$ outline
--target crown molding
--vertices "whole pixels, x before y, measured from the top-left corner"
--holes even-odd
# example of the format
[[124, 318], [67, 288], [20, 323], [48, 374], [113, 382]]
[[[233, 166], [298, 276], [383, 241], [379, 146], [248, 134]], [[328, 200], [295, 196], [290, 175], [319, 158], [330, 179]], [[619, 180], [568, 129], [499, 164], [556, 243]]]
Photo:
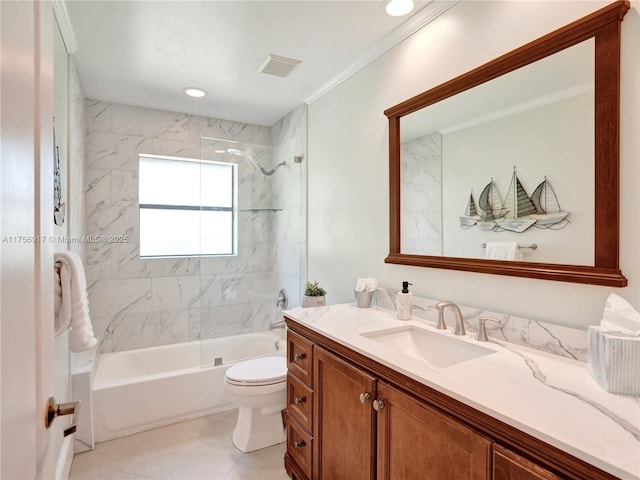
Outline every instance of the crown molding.
[[438, 130], [439, 133], [444, 135], [511, 116], [534, 109], [581, 95], [590, 92], [594, 92], [595, 86], [594, 82], [588, 82], [529, 101], [515, 105], [475, 118]]
[[431, 22], [459, 2], [461, 0], [446, 0], [442, 1], [432, 0], [431, 2], [387, 35], [362, 57], [360, 59], [319, 89], [313, 93], [304, 100], [305, 104], [310, 104], [316, 101], [333, 89], [375, 60], [404, 40]]
[[78, 46], [71, 22], [64, 0], [53, 0], [52, 2], [54, 15], [58, 25], [66, 50], [69, 55], [74, 53], [78, 50]]

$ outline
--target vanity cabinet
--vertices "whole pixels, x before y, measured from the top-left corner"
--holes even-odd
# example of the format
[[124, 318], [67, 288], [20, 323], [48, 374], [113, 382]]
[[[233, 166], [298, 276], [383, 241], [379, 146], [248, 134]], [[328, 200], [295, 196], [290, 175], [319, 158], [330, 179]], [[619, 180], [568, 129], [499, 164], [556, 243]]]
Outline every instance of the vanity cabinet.
[[378, 386], [377, 404], [377, 471], [379, 480], [394, 480], [423, 478], [433, 480], [482, 480], [490, 478], [491, 441], [421, 402], [388, 384], [380, 382]]
[[497, 445], [493, 448], [493, 480], [561, 480], [561, 478], [551, 472], [511, 451]]
[[289, 330], [287, 337], [287, 365], [286, 412], [285, 421], [287, 448], [285, 456], [285, 468], [289, 476], [293, 479], [307, 479], [311, 478], [314, 439], [313, 432], [314, 391], [312, 387], [313, 383], [313, 343]]
[[379, 363], [293, 320], [286, 318], [288, 327], [287, 446], [284, 461], [287, 473], [294, 480], [402, 480], [422, 478], [432, 480], [611, 480], [615, 477], [577, 458], [402, 374], [390, 367]]
[[316, 441], [314, 447], [313, 478], [339, 480], [375, 480], [375, 428], [376, 416], [371, 404], [376, 395], [376, 379], [364, 371], [321, 348], [317, 347], [314, 352], [315, 405], [314, 420]]

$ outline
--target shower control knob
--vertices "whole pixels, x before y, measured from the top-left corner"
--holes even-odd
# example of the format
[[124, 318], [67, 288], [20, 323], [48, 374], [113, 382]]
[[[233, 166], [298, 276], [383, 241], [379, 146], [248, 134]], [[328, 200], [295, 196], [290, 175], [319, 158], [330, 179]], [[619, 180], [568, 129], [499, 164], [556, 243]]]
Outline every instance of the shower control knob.
[[294, 447], [297, 449], [303, 448], [306, 444], [304, 441], [301, 440], [299, 441], [294, 442]]
[[306, 401], [306, 397], [304, 396], [300, 397], [296, 397], [294, 400], [295, 405], [299, 405], [305, 403]]
[[295, 353], [294, 359], [297, 361], [303, 360], [306, 356], [306, 354], [304, 353], [297, 353], [296, 355]]
[[366, 393], [361, 393], [359, 397], [362, 404], [364, 404], [372, 400], [370, 394], [365, 392]]

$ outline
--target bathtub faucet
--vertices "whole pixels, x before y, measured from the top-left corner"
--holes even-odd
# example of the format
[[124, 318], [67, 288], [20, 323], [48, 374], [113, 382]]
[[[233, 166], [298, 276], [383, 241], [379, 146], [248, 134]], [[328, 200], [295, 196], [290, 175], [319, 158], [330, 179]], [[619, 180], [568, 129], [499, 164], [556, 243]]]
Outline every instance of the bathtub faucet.
[[273, 330], [286, 327], [286, 324], [284, 320], [281, 320], [283, 321], [273, 323], [269, 325], [269, 330]]

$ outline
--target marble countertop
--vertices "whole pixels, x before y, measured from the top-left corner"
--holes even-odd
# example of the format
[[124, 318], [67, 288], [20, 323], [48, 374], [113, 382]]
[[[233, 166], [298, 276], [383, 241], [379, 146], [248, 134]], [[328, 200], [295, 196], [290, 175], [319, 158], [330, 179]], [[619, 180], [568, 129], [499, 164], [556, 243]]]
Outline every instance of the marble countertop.
[[[368, 332], [410, 325], [443, 335], [451, 336], [451, 329], [445, 332], [436, 330], [430, 321], [416, 318], [408, 321], [397, 320], [395, 312], [380, 307], [358, 308], [352, 303], [322, 307], [286, 310], [283, 314], [308, 328], [430, 387], [523, 431], [622, 479], [640, 479], [640, 398], [608, 393], [587, 373], [586, 363], [540, 351], [525, 346], [494, 340], [480, 345], [495, 351], [490, 354], [450, 366], [439, 368], [361, 335]], [[463, 342], [478, 344], [470, 335], [458, 339]]]

